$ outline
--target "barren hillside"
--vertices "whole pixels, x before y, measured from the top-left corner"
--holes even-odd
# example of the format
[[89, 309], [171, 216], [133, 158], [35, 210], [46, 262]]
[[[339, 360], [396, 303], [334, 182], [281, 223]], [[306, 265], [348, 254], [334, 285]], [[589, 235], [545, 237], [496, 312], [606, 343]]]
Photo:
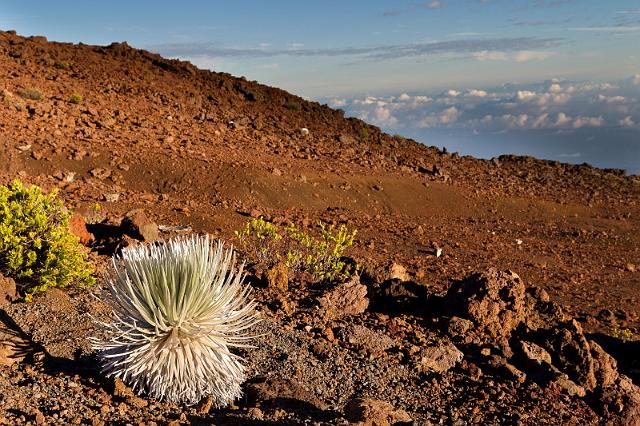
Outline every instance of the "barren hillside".
[[[461, 366], [441, 376], [416, 371], [413, 359], [427, 342], [437, 341], [443, 321], [434, 312], [450, 317], [445, 305], [458, 299], [440, 293], [474, 272], [491, 269], [515, 271], [527, 286], [538, 286], [588, 333], [600, 333], [624, 356], [617, 360], [622, 373], [639, 378], [636, 359], [640, 321], [640, 178], [621, 172], [513, 156], [482, 161], [387, 134], [359, 120], [345, 117], [343, 112], [246, 79], [208, 71], [118, 43], [104, 47], [49, 42], [43, 37], [24, 38], [10, 32], [0, 32], [0, 180], [3, 184], [16, 177], [48, 189], [57, 188], [69, 206], [84, 216], [96, 238], [90, 245], [93, 260], [102, 266], [118, 243], [110, 233], [127, 211], [141, 207], [157, 225], [186, 226], [230, 241], [250, 216], [262, 216], [276, 223], [293, 222], [306, 229], [321, 220], [359, 230], [352, 256], [364, 269], [373, 308], [351, 320], [326, 324], [304, 309], [307, 298], [316, 299], [323, 291], [300, 286], [284, 297], [258, 285], [256, 295], [273, 314], [265, 324], [274, 339], [252, 355], [252, 372], [279, 371], [276, 380], [288, 380], [280, 398], [302, 401], [298, 406], [243, 403], [229, 411], [199, 414], [153, 403], [154, 409], [108, 393], [97, 378], [82, 376], [88, 365], [64, 361], [57, 370], [9, 369], [3, 372], [0, 388], [14, 390], [18, 383], [37, 384], [43, 389], [16, 398], [52, 397], [55, 387], [80, 382], [96, 395], [94, 404], [74, 405], [65, 400], [55, 412], [33, 405], [49, 421], [64, 408], [91, 407], [108, 423], [124, 424], [126, 419], [224, 424], [341, 423], [346, 400], [359, 395], [377, 396], [406, 411], [417, 423], [458, 422], [551, 424], [561, 415], [565, 423], [597, 423], [599, 416], [611, 415], [594, 387], [585, 399], [561, 386], [545, 388], [542, 381], [512, 376], [495, 360], [494, 373], [468, 348]], [[62, 298], [60, 311], [77, 313], [89, 295], [74, 290], [67, 294], [52, 293], [33, 302], [44, 315], [56, 310], [56, 297]], [[35, 308], [14, 304], [8, 310], [24, 330], [32, 334], [47, 321], [33, 318]], [[407, 269], [404, 288], [375, 293], [387, 278], [385, 270], [393, 261]], [[39, 338], [47, 351], [64, 359], [90, 354], [82, 342], [71, 345], [78, 353], [50, 342], [45, 334]], [[0, 401], [7, 423], [31, 416], [31, 412], [17, 413], [5, 395]], [[293, 371], [283, 371], [272, 351], [284, 352]], [[628, 346], [616, 336], [623, 330], [633, 336]], [[324, 382], [331, 375], [343, 384], [341, 390]], [[450, 336], [452, 342], [481, 350], [479, 342], [460, 343]], [[499, 274], [488, 280], [499, 287], [505, 278]], [[383, 348], [366, 348], [371, 341], [385, 341]], [[466, 388], [468, 401], [455, 393]], [[332, 371], [329, 366], [335, 363], [346, 371]], [[120, 400], [127, 406], [118, 414]]]

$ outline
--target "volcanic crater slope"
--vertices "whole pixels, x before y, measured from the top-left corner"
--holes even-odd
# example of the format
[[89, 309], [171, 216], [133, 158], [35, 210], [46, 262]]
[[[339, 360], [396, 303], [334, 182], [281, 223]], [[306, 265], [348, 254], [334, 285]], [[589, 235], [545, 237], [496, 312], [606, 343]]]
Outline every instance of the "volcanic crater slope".
[[[169, 237], [189, 229], [236, 243], [234, 235], [253, 216], [278, 224], [294, 223], [302, 230], [314, 229], [319, 220], [359, 230], [349, 257], [361, 266], [361, 274], [345, 284], [318, 285], [303, 275], [292, 275], [275, 284], [267, 271], [251, 269], [249, 277], [263, 319], [255, 349], [244, 350], [249, 380], [243, 388], [246, 396], [228, 409], [212, 410], [206, 400], [195, 407], [184, 408], [139, 397], [122, 383], [100, 378], [87, 337], [100, 335], [89, 317], [108, 318], [108, 308], [92, 296], [104, 292], [104, 281], [89, 289], [51, 290], [28, 303], [0, 301], [0, 424], [34, 423], [39, 424], [349, 424], [472, 424], [640, 424], [639, 368], [640, 300], [640, 179], [622, 172], [514, 156], [480, 160], [385, 133], [342, 112], [248, 80], [206, 70], [117, 43], [105, 47], [49, 42], [43, 37], [21, 37], [12, 32], [0, 32], [0, 183], [16, 178], [49, 189], [58, 188], [67, 206], [79, 215], [75, 225], [101, 273], [111, 255], [122, 246]], [[0, 290], [12, 293], [11, 280], [1, 278]]]

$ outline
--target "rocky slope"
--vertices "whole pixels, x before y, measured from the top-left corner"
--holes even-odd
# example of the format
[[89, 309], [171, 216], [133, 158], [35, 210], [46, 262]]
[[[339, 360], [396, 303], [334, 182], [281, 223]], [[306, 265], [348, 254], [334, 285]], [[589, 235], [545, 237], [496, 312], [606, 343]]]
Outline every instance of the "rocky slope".
[[241, 78], [205, 71], [118, 43], [105, 47], [52, 43], [41, 37], [23, 38], [7, 31], [0, 36], [0, 179], [4, 183], [15, 177], [60, 191], [64, 200], [90, 224], [92, 258], [101, 269], [117, 247], [130, 241], [120, 223], [126, 213], [138, 207], [165, 231], [182, 225], [229, 240], [250, 216], [263, 216], [276, 223], [292, 222], [309, 229], [319, 220], [345, 224], [360, 231], [352, 255], [364, 268], [360, 285], [318, 288], [295, 276], [285, 292], [254, 279], [265, 332], [256, 349], [247, 353], [250, 376], [245, 400], [226, 410], [176, 407], [139, 398], [124, 387], [99, 378], [86, 337], [97, 332], [87, 317], [107, 314], [91, 295], [103, 289], [53, 291], [28, 304], [15, 303], [3, 306], [4, 333], [26, 348], [25, 362], [2, 367], [0, 416], [7, 423], [101, 423], [336, 424], [361, 421], [469, 424], [596, 424], [605, 420], [624, 425], [638, 422], [638, 356], [640, 265], [640, 180], [622, 172], [509, 156], [485, 162], [382, 133], [378, 129], [322, 105]]

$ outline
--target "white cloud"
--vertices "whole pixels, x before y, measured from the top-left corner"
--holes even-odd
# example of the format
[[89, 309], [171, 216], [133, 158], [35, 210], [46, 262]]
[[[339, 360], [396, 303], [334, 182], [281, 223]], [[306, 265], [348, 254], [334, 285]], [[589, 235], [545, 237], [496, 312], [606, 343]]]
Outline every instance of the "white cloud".
[[489, 94], [487, 92], [483, 90], [472, 89], [468, 92], [469, 96], [476, 97], [485, 97]]
[[485, 50], [483, 51], [473, 52], [471, 55], [473, 59], [480, 61], [502, 61], [507, 60], [507, 53], [500, 51], [489, 51]]
[[520, 51], [515, 53], [514, 58], [515, 62], [525, 62], [533, 60], [544, 60], [557, 55], [555, 52], [531, 51]]
[[347, 105], [347, 100], [345, 99], [334, 98], [330, 100], [329, 99], [328, 105], [332, 107], [333, 108], [339, 108], [343, 107]]
[[572, 31], [587, 32], [593, 32], [614, 33], [624, 33], [635, 32], [640, 31], [640, 26], [618, 26], [610, 27], [603, 26], [599, 27], [584, 27], [568, 28]]
[[540, 130], [553, 130], [562, 134], [571, 134], [577, 130], [603, 127], [637, 129], [640, 122], [640, 84], [634, 84], [635, 77], [640, 81], [639, 75], [617, 82], [578, 82], [551, 80], [537, 84], [519, 85], [512, 84], [492, 89], [451, 88], [435, 95], [401, 93], [394, 96], [368, 96], [355, 99], [331, 99], [328, 103], [333, 106], [344, 108], [349, 115], [360, 117], [384, 128], [403, 129], [431, 128], [466, 129], [472, 132], [497, 134], [509, 131]]
[[532, 91], [523, 90], [521, 91], [517, 91], [516, 94], [516, 99], [519, 101], [527, 101], [531, 99], [535, 99], [536, 97], [536, 93]]
[[571, 122], [572, 121], [570, 117], [566, 114], [563, 112], [559, 112], [556, 117], [556, 118], [555, 122], [553, 126], [556, 127], [562, 127]]
[[436, 9], [440, 9], [445, 7], [445, 4], [439, 1], [433, 1], [423, 4], [423, 7], [433, 10]]
[[625, 117], [619, 121], [619, 125], [623, 126], [624, 127], [634, 127], [635, 125], [636, 124], [631, 116], [627, 116]]
[[604, 119], [600, 116], [601, 117], [578, 117], [573, 121], [572, 128], [577, 129], [585, 126], [594, 127], [602, 127], [605, 123]]
[[446, 125], [452, 124], [455, 123], [460, 115], [460, 111], [455, 107], [451, 107], [446, 109], [440, 114], [440, 123]]
[[599, 101], [611, 104], [618, 103], [622, 103], [626, 101], [626, 97], [618, 95], [616, 96], [608, 96], [600, 94], [598, 94], [597, 99]]
[[549, 92], [553, 93], [557, 93], [562, 92], [563, 89], [562, 88], [557, 82], [555, 82], [549, 86]]

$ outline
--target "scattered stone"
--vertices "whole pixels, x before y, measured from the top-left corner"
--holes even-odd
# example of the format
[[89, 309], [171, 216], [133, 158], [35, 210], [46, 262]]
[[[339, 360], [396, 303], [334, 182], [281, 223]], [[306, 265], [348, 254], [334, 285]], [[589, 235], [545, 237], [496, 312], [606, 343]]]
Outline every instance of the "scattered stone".
[[248, 384], [246, 388], [246, 393], [247, 401], [254, 406], [273, 400], [286, 398], [305, 402], [315, 407], [320, 410], [324, 410], [328, 407], [324, 402], [320, 400], [312, 393], [306, 390], [296, 382], [291, 380], [274, 378], [259, 378], [256, 382]]
[[473, 328], [473, 322], [469, 320], [455, 316], [450, 318], [448, 324], [447, 332], [449, 336], [453, 337], [460, 336], [464, 336], [469, 330]]
[[128, 212], [122, 220], [121, 227], [125, 233], [134, 238], [149, 242], [155, 241], [160, 238], [159, 231], [157, 224], [149, 219], [143, 209], [135, 209]]
[[89, 172], [91, 176], [101, 180], [103, 180], [111, 176], [111, 172], [112, 173], [110, 169], [102, 168], [95, 168], [89, 171]]
[[158, 225], [158, 229], [162, 232], [167, 233], [173, 232], [180, 233], [192, 232], [192, 227], [187, 225]]
[[14, 279], [10, 277], [3, 275], [0, 271], [0, 306], [7, 304], [14, 301], [18, 299], [16, 284]]
[[345, 417], [351, 422], [359, 426], [385, 426], [396, 425], [404, 423], [410, 424], [413, 421], [407, 412], [403, 410], [395, 409], [389, 402], [373, 399], [357, 398], [348, 402], [345, 407]]
[[535, 364], [540, 365], [545, 363], [550, 365], [552, 363], [551, 356], [545, 349], [538, 345], [534, 343], [525, 341], [519, 341], [518, 343], [520, 351], [525, 358]]
[[80, 214], [75, 213], [70, 217], [69, 222], [69, 228], [72, 233], [78, 237], [81, 244], [86, 245], [90, 243], [94, 239], [92, 234], [88, 232], [84, 218]]
[[344, 317], [354, 315], [358, 315], [366, 311], [369, 305], [369, 300], [367, 297], [367, 287], [359, 282], [359, 277], [353, 276], [350, 281], [338, 285], [334, 288], [326, 292], [324, 296], [318, 300], [323, 311], [323, 316], [327, 319], [333, 320]]
[[104, 193], [103, 196], [104, 201], [111, 203], [116, 202], [119, 200], [120, 196], [120, 194], [118, 193]]
[[408, 281], [411, 279], [410, 278], [405, 268], [401, 265], [395, 262], [393, 262], [390, 266], [389, 268], [388, 279], [398, 279], [402, 281]]
[[421, 372], [435, 372], [442, 373], [448, 371], [462, 361], [464, 355], [456, 346], [451, 343], [446, 343], [444, 344], [431, 346], [421, 349], [418, 355], [419, 359], [417, 365]]
[[278, 290], [285, 291], [288, 289], [289, 279], [289, 269], [285, 263], [280, 263], [267, 270], [264, 274], [264, 280], [269, 288], [273, 288]]
[[361, 325], [350, 325], [339, 330], [337, 334], [338, 339], [351, 345], [359, 351], [363, 351], [372, 355], [379, 355], [395, 345], [394, 340], [386, 334], [373, 330]]
[[260, 408], [256, 407], [250, 407], [247, 412], [248, 415], [253, 418], [258, 420], [262, 420], [264, 418], [264, 414]]
[[347, 135], [340, 135], [338, 138], [339, 142], [348, 145], [352, 145], [357, 143], [357, 141], [353, 136]]
[[208, 414], [211, 409], [213, 405], [213, 398], [209, 395], [205, 397], [195, 406], [196, 413], [200, 414]]

